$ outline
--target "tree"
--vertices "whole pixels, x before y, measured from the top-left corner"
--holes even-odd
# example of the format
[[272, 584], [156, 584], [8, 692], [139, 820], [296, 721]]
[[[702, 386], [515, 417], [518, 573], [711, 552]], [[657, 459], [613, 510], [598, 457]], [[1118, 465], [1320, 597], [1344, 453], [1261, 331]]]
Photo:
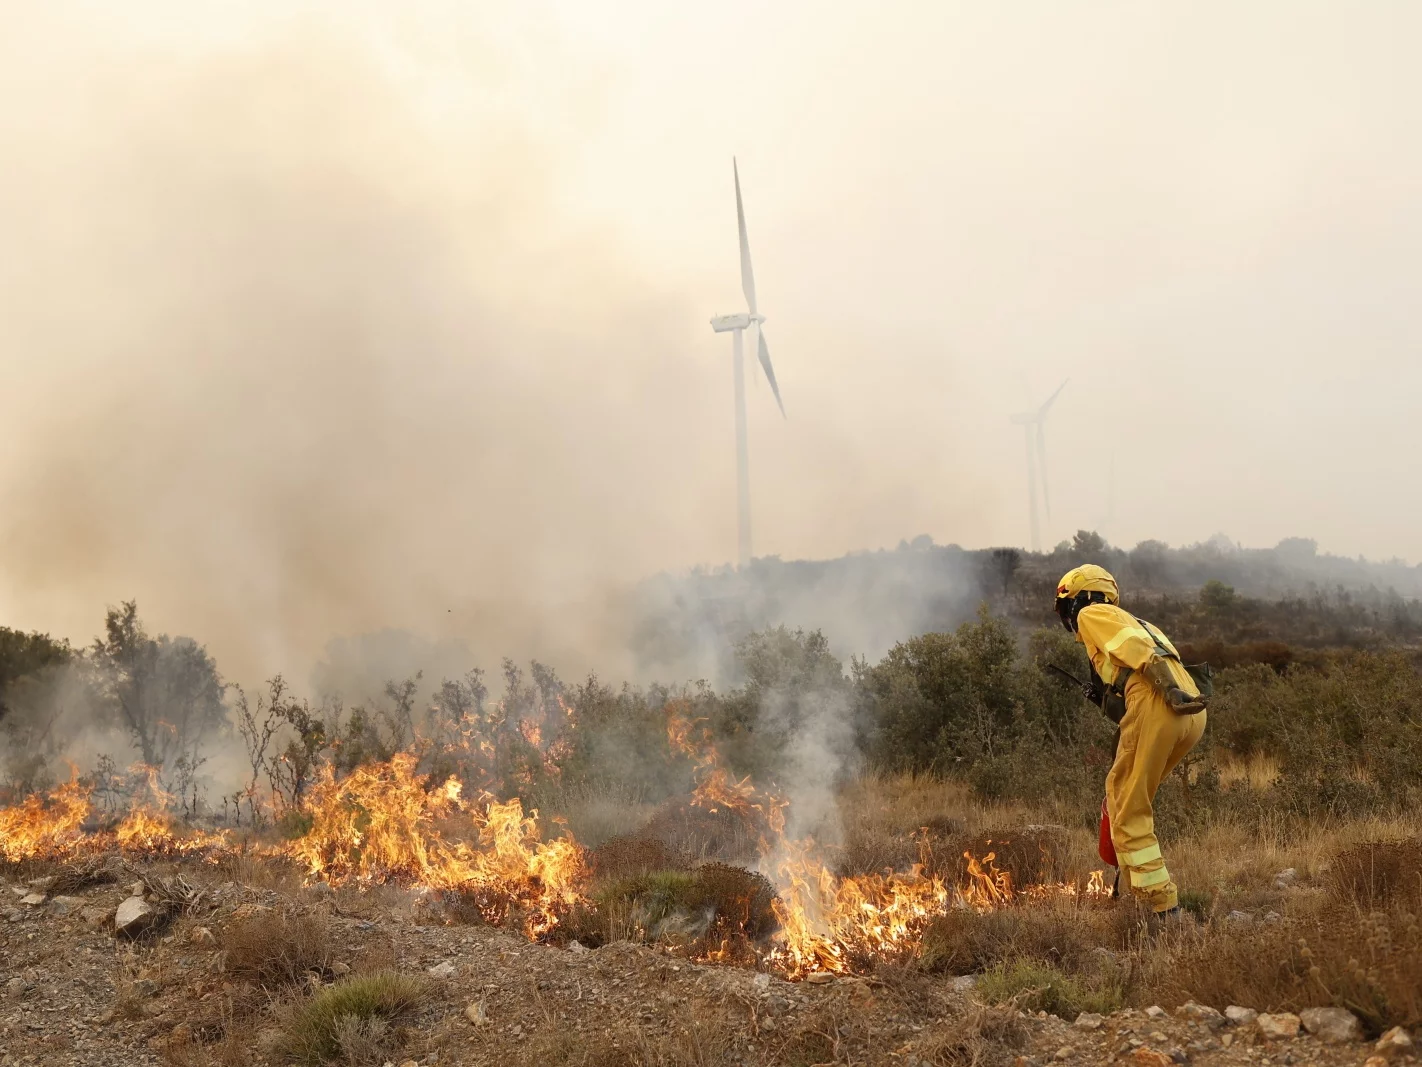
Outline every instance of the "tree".
[[27, 633], [0, 626], [0, 720], [4, 719], [9, 709], [7, 698], [12, 688], [23, 679], [31, 678], [46, 671], [69, 663], [73, 657], [73, 651], [66, 640], [56, 641], [47, 635], [36, 632]]
[[1098, 533], [1094, 531], [1078, 530], [1073, 539], [1072, 550], [1075, 555], [1083, 557], [1100, 557], [1107, 549], [1107, 544], [1104, 538]]
[[990, 572], [997, 583], [1001, 585], [1004, 601], [1009, 595], [1012, 581], [1021, 565], [1022, 553], [1016, 548], [996, 548], [991, 551], [990, 560]]
[[148, 636], [138, 615], [135, 601], [129, 601], [107, 611], [104, 636], [96, 639], [91, 653], [101, 673], [103, 694], [115, 709], [146, 764], [160, 768], [183, 759], [191, 766], [201, 745], [221, 729], [225, 721], [223, 701], [225, 686], [207, 650], [190, 637]]

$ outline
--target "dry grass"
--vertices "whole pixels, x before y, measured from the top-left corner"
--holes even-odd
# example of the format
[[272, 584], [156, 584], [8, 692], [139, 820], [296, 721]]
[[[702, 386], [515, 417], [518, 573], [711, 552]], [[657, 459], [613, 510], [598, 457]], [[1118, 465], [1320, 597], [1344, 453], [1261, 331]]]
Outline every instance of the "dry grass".
[[1007, 960], [1027, 959], [1058, 967], [1070, 973], [1098, 971], [1105, 952], [1114, 953], [1130, 948], [1138, 939], [1143, 918], [1131, 903], [1093, 905], [1065, 899], [1026, 904], [979, 913], [969, 909], [955, 909], [933, 920], [924, 931], [919, 957], [921, 965], [930, 971], [959, 975], [978, 973]]
[[1271, 787], [1280, 775], [1280, 766], [1276, 757], [1265, 753], [1255, 753], [1245, 757], [1235, 757], [1227, 755], [1221, 758], [1218, 764], [1219, 783], [1222, 788], [1242, 786], [1260, 793]]
[[235, 977], [267, 990], [300, 984], [309, 975], [323, 976], [329, 973], [333, 955], [328, 923], [320, 914], [288, 914], [273, 910], [233, 922], [222, 932], [221, 945], [225, 955], [225, 970]]
[[1025, 1045], [1028, 1035], [1018, 1016], [1014, 1005], [1005, 1006], [977, 1005], [965, 1019], [936, 1027], [918, 1041], [914, 1051], [920, 1062], [935, 1067], [992, 1067], [1013, 1062], [1016, 1058], [1015, 1050]]
[[1344, 849], [1335, 856], [1326, 875], [1326, 882], [1331, 892], [1342, 900], [1365, 910], [1400, 905], [1415, 912], [1422, 909], [1422, 840], [1399, 840], [1367, 841]]

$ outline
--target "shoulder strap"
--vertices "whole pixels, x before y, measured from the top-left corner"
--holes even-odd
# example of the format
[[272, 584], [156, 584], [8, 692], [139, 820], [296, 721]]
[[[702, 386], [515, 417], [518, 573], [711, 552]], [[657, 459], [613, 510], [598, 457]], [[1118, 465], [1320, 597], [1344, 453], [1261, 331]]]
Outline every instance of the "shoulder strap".
[[1133, 615], [1132, 617], [1137, 623], [1150, 637], [1162, 655], [1171, 659], [1180, 660], [1179, 654], [1163, 643], [1152, 624]]

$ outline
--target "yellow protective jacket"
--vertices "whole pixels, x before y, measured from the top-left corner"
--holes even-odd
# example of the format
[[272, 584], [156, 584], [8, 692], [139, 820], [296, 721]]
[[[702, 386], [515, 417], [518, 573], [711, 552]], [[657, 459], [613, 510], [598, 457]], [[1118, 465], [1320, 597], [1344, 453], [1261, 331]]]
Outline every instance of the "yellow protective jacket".
[[1112, 840], [1123, 875], [1128, 875], [1131, 891], [1158, 913], [1177, 906], [1178, 886], [1167, 869], [1154, 831], [1153, 800], [1161, 782], [1200, 739], [1206, 724], [1206, 713], [1179, 714], [1142, 672], [1157, 660], [1186, 694], [1195, 697], [1200, 693], [1165, 634], [1112, 604], [1090, 604], [1077, 615], [1077, 634], [1103, 683], [1124, 688], [1126, 710], [1121, 722], [1116, 755], [1105, 785]]
[[[1130, 673], [1141, 671], [1157, 658], [1164, 659], [1179, 688], [1191, 697], [1199, 697], [1199, 690], [1181, 662], [1177, 650], [1162, 631], [1112, 604], [1091, 604], [1081, 609], [1077, 617], [1077, 634], [1087, 651], [1093, 668], [1106, 685], [1127, 689]], [[1161, 656], [1162, 645], [1170, 656]]]

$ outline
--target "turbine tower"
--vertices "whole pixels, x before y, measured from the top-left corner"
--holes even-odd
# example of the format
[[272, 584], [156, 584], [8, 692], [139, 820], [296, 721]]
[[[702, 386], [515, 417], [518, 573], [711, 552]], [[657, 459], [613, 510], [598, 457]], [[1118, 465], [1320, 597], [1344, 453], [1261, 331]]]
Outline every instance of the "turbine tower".
[[1027, 456], [1030, 525], [1031, 529], [1031, 552], [1042, 552], [1038, 504], [1038, 487], [1039, 469], [1041, 482], [1040, 496], [1047, 518], [1050, 519], [1050, 502], [1047, 478], [1044, 427], [1045, 418], [1050, 408], [1067, 384], [1066, 379], [1036, 411], [1012, 416], [1011, 422], [1024, 428]]
[[746, 225], [736, 162], [733, 157], [733, 174], [735, 189], [739, 239], [741, 282], [747, 305], [747, 312], [717, 316], [711, 319], [712, 328], [716, 333], [733, 332], [733, 365], [737, 459], [738, 515], [738, 560], [742, 568], [750, 563], [752, 555], [749, 482], [749, 469], [743, 340], [744, 331], [753, 326], [756, 332], [758, 360], [769, 382], [782, 415], [785, 414], [762, 325], [764, 318], [758, 310]]

